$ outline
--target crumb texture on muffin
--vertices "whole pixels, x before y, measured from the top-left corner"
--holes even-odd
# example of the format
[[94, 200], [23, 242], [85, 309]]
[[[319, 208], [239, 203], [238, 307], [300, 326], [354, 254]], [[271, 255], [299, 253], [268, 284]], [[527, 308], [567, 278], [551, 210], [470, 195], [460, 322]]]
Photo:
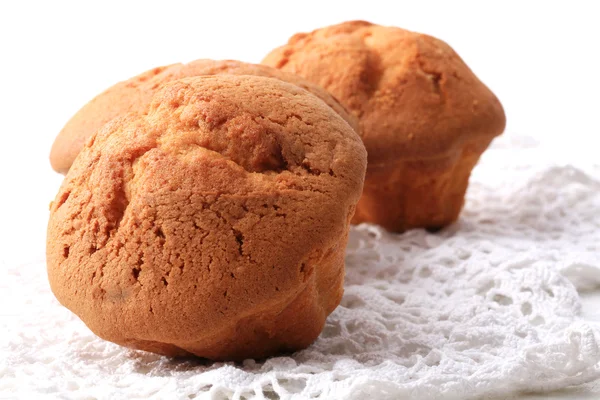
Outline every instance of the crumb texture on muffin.
[[114, 118], [124, 115], [130, 112], [143, 113], [149, 106], [153, 96], [165, 83], [188, 77], [225, 74], [262, 76], [276, 78], [296, 85], [310, 92], [318, 97], [331, 107], [357, 131], [358, 125], [356, 118], [347, 112], [327, 91], [315, 84], [293, 74], [263, 65], [250, 64], [232, 60], [224, 60], [220, 61], [201, 59], [185, 64], [176, 64], [155, 68], [130, 79], [116, 84], [93, 99], [76, 113], [67, 123], [55, 139], [51, 150], [50, 159], [52, 167], [58, 172], [66, 174], [76, 157], [84, 146], [86, 140], [105, 124]]
[[48, 272], [52, 290], [61, 303], [74, 312], [99, 336], [120, 344], [172, 356], [192, 354], [213, 359], [238, 359], [267, 356], [276, 352], [304, 348], [320, 334], [325, 318], [339, 303], [343, 288], [343, 260], [350, 220], [361, 192], [366, 165], [366, 152], [357, 134], [339, 115], [308, 91], [273, 78], [223, 75], [188, 78], [166, 84], [153, 98], [147, 114], [133, 113], [114, 119], [91, 137], [69, 172], [51, 208], [47, 248]]

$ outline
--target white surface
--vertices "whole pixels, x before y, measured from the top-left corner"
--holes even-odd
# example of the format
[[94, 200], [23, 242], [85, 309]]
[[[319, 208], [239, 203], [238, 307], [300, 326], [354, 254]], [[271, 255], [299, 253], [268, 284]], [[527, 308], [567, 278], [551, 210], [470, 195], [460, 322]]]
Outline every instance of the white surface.
[[[200, 58], [229, 58], [257, 62], [273, 47], [285, 42], [291, 34], [350, 19], [364, 19], [436, 35], [451, 44], [479, 76], [500, 97], [508, 115], [508, 132], [477, 170], [461, 224], [440, 235], [408, 234], [441, 240], [441, 250], [465, 236], [476, 242], [478, 233], [495, 226], [476, 219], [493, 219], [504, 226], [522, 226], [522, 231], [498, 231], [490, 242], [495, 251], [521, 245], [540, 262], [568, 301], [556, 305], [556, 298], [538, 304], [544, 313], [566, 313], [551, 334], [537, 335], [542, 345], [552, 338], [559, 341], [579, 307], [576, 295], [554, 271], [559, 269], [581, 286], [598, 286], [598, 184], [592, 179], [599, 137], [600, 81], [594, 75], [600, 68], [598, 5], [594, 2], [482, 2], [374, 1], [358, 2], [304, 1], [300, 3], [276, 2], [99, 2], [0, 2], [0, 183], [0, 220], [4, 223], [0, 235], [0, 291], [0, 397], [15, 397], [2, 389], [19, 382], [21, 391], [29, 389], [24, 383], [37, 381], [32, 390], [39, 389], [44, 377], [53, 376], [56, 385], [67, 388], [71, 380], [85, 388], [85, 374], [102, 367], [105, 375], [97, 375], [98, 391], [109, 390], [112, 385], [144, 385], [139, 394], [157, 385], [169, 388], [183, 384], [173, 376], [186, 374], [181, 365], [121, 351], [94, 339], [85, 328], [56, 303], [48, 292], [42, 263], [48, 207], [62, 178], [50, 172], [47, 157], [52, 140], [69, 117], [84, 103], [109, 85], [157, 65]], [[481, 305], [492, 304], [491, 315], [508, 315], [495, 334], [504, 335], [519, 318], [517, 306], [504, 310], [487, 297]], [[553, 394], [551, 398], [600, 398], [597, 382]], [[584, 303], [584, 317], [597, 322], [600, 299], [592, 293]], [[509, 356], [499, 359], [515, 365], [527, 347], [517, 338]], [[474, 300], [465, 298], [467, 288], [457, 288], [451, 305], [462, 308]], [[538, 141], [546, 146], [535, 154], [505, 149], [515, 145], [532, 147]], [[412, 260], [421, 267], [430, 251], [416, 245]], [[341, 307], [328, 322], [329, 326], [348, 324]], [[496, 268], [508, 268], [515, 256], [500, 252], [502, 261]], [[172, 376], [153, 377], [152, 370], [171, 366]], [[28, 352], [13, 343], [16, 337], [37, 346]], [[440, 300], [422, 315], [432, 315], [447, 303]], [[536, 270], [535, 265], [527, 261], [517, 275]], [[568, 382], [568, 375], [546, 377], [549, 382]], [[574, 230], [563, 238], [551, 226]], [[588, 366], [595, 358], [591, 357], [567, 368]], [[527, 378], [533, 369], [526, 369], [522, 376], [531, 386], [538, 380]], [[376, 322], [362, 315], [358, 320], [370, 325]], [[406, 301], [393, 312], [406, 313]], [[453, 329], [470, 326], [462, 319]], [[438, 344], [443, 350], [451, 349], [452, 343]], [[501, 383], [485, 380], [488, 389]], [[375, 290], [376, 297], [385, 302], [383, 292]], [[437, 270], [426, 281], [435, 284]], [[524, 141], [516, 132], [534, 137]], [[349, 283], [353, 281], [353, 269], [349, 268]], [[69, 377], [51, 375], [60, 370]], [[564, 355], [576, 347], [565, 346]], [[356, 330], [349, 337], [363, 337]], [[547, 333], [547, 325], [535, 328]], [[492, 256], [481, 259], [492, 264]], [[401, 290], [412, 290], [396, 282]], [[5, 378], [15, 370], [15, 378]], [[475, 385], [468, 393], [478, 393]], [[564, 168], [570, 162], [577, 168]], [[516, 296], [513, 305], [524, 298]]]
[[[340, 306], [329, 318], [321, 336], [309, 349], [263, 362], [246, 361], [244, 365], [171, 361], [159, 356], [128, 350], [99, 339], [52, 297], [46, 280], [43, 260], [22, 265], [7, 264], [7, 274], [0, 284], [0, 311], [4, 341], [0, 348], [0, 392], [24, 398], [60, 393], [67, 397], [122, 398], [270, 398], [276, 395], [286, 398], [357, 399], [363, 398], [466, 399], [495, 396], [506, 398], [520, 392], [543, 392], [592, 381], [600, 376], [600, 362], [598, 314], [590, 309], [587, 322], [579, 317], [582, 302], [567, 276], [581, 287], [594, 288], [600, 281], [600, 166], [588, 160], [549, 160], [550, 148], [504, 149], [501, 141], [486, 154], [473, 176], [462, 220], [435, 235], [418, 229], [399, 235], [389, 234], [374, 226], [362, 225], [352, 230], [346, 258], [347, 266], [345, 293]], [[596, 385], [556, 396], [597, 394]]]

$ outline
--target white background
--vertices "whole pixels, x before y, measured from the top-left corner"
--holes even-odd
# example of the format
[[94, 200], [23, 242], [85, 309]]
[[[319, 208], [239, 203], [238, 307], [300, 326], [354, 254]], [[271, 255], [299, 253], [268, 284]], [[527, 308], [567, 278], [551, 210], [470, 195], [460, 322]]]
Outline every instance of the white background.
[[507, 135], [527, 135], [556, 144], [561, 151], [594, 153], [600, 141], [600, 10], [595, 1], [496, 1], [448, 1], [444, 2], [390, 1], [333, 2], [321, 1], [236, 2], [210, 1], [120, 2], [0, 1], [0, 222], [0, 262], [24, 261], [43, 256], [48, 206], [63, 178], [51, 171], [48, 158], [51, 143], [66, 121], [86, 102], [110, 85], [156, 66], [199, 58], [230, 59], [258, 62], [273, 48], [286, 42], [291, 34], [353, 19], [363, 19], [385, 25], [393, 25], [437, 36], [450, 44], [502, 101], [508, 118]]
[[29, 252], [43, 249], [48, 204], [60, 182], [60, 177], [49, 170], [48, 154], [52, 141], [64, 124], [82, 105], [107, 87], [155, 66], [200, 58], [229, 59], [258, 62], [273, 48], [284, 43], [294, 33], [353, 19], [364, 19], [384, 25], [394, 25], [440, 37], [454, 47], [475, 72], [497, 95], [504, 104], [508, 120], [507, 134], [523, 134], [558, 143], [575, 151], [594, 151], [600, 134], [600, 14], [595, 1], [496, 1], [448, 1], [444, 2], [390, 1], [331, 2], [322, 1], [266, 2], [254, 1], [167, 1], [161, 2], [89, 1], [0, 1], [0, 172], [1, 176], [0, 215], [4, 228], [0, 230], [0, 259], [11, 260], [22, 256], [21, 249], [26, 245]]

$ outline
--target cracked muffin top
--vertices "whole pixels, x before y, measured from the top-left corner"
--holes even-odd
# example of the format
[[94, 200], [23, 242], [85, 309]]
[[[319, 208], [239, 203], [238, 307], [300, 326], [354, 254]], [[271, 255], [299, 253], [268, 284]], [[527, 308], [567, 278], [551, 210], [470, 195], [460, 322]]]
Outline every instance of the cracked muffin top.
[[67, 123], [55, 139], [50, 154], [51, 166], [58, 172], [66, 174], [87, 139], [107, 122], [118, 116], [131, 112], [144, 112], [149, 105], [153, 95], [165, 83], [175, 80], [193, 76], [226, 74], [262, 76], [276, 78], [294, 84], [307, 90], [321, 99], [331, 107], [355, 129], [359, 129], [356, 118], [348, 113], [327, 91], [317, 85], [292, 74], [262, 65], [250, 64], [232, 60], [217, 61], [205, 59], [201, 59], [185, 64], [176, 64], [155, 68], [130, 79], [116, 84], [93, 99], [76, 113]]
[[276, 49], [266, 56], [263, 63], [301, 76], [325, 88], [359, 118], [362, 137], [369, 154], [369, 166], [401, 159], [416, 159], [443, 156], [451, 153], [465, 141], [482, 137], [490, 138], [501, 133], [505, 125], [505, 117], [501, 104], [495, 96], [473, 73], [458, 55], [445, 42], [427, 35], [411, 32], [400, 28], [379, 26], [363, 21], [352, 21], [292, 36], [286, 45]]
[[[52, 289], [59, 301], [80, 316], [96, 334], [123, 343], [128, 337], [174, 344], [201, 335], [212, 337], [247, 316], [284, 305], [300, 293], [313, 273], [319, 278], [319, 262], [332, 249], [344, 245], [350, 220], [362, 190], [366, 164], [366, 151], [357, 133], [332, 109], [308, 91], [277, 79], [253, 76], [216, 75], [188, 78], [167, 83], [154, 95], [147, 113], [131, 113], [114, 119], [93, 135], [73, 164], [51, 206], [47, 246], [48, 273]], [[320, 295], [335, 298], [321, 301], [328, 313], [340, 298], [337, 288], [333, 294], [324, 289]]]

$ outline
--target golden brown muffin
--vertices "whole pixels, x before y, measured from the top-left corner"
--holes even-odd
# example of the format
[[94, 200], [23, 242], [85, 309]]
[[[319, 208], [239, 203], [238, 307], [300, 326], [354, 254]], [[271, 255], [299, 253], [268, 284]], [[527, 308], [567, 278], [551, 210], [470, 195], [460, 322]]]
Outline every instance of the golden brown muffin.
[[106, 123], [116, 117], [131, 112], [142, 112], [146, 110], [154, 94], [164, 83], [183, 78], [195, 76], [225, 74], [262, 76], [276, 78], [300, 86], [320, 98], [345, 119], [354, 129], [358, 129], [358, 124], [356, 118], [347, 113], [341, 105], [324, 89], [295, 75], [262, 65], [251, 64], [230, 60], [217, 61], [202, 59], [186, 64], [176, 64], [152, 69], [128, 80], [118, 83], [97, 96], [76, 113], [57, 136], [53, 144], [50, 155], [50, 161], [54, 170], [63, 174], [67, 172], [88, 138]]
[[92, 136], [70, 169], [51, 207], [47, 244], [48, 277], [54, 294], [61, 303], [79, 316], [96, 335], [119, 344], [170, 356], [194, 355], [216, 360], [236, 360], [265, 357], [279, 352], [301, 349], [312, 343], [321, 331], [326, 317], [338, 304], [343, 293], [344, 254], [350, 222], [361, 193], [366, 165], [366, 152], [357, 133], [324, 102], [303, 89], [277, 79], [251, 76], [218, 75], [188, 78], [167, 83], [153, 97], [149, 111], [115, 118]]
[[327, 89], [350, 111], [358, 117], [363, 141], [368, 153], [368, 166], [364, 189], [353, 222], [374, 222], [396, 232], [418, 227], [439, 228], [456, 220], [462, 207], [470, 173], [491, 140], [505, 129], [505, 115], [500, 102], [446, 43], [433, 37], [393, 27], [384, 27], [361, 21], [353, 21], [293, 36], [286, 45], [276, 49], [264, 59], [263, 63], [301, 76]]

